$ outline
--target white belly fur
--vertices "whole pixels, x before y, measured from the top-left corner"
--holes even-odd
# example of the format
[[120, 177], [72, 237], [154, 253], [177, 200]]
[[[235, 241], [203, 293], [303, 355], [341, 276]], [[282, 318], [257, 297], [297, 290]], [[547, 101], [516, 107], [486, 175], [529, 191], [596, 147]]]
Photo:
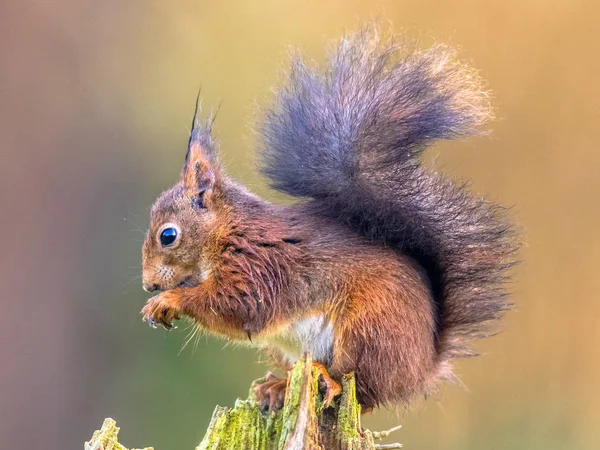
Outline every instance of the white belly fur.
[[333, 344], [333, 328], [331, 323], [326, 320], [324, 316], [313, 316], [298, 321], [281, 330], [278, 334], [270, 337], [264, 341], [268, 345], [278, 348], [283, 353], [290, 363], [293, 363], [302, 357], [305, 352], [310, 352], [312, 359], [326, 364], [331, 361]]

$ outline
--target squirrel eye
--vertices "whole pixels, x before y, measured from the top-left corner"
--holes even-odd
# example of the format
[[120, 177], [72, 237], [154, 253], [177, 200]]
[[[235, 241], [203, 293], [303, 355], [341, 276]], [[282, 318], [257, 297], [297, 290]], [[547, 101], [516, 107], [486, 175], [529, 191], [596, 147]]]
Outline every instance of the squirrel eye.
[[165, 228], [160, 235], [160, 240], [161, 244], [163, 247], [167, 247], [173, 244], [178, 236], [178, 232], [176, 228], [168, 227], [170, 228]]

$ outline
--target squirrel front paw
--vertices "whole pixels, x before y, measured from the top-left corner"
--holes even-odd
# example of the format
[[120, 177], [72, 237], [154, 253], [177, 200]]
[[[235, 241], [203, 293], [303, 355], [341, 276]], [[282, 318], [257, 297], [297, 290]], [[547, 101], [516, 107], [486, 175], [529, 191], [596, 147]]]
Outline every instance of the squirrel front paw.
[[141, 312], [144, 321], [148, 322], [151, 327], [155, 328], [159, 325], [168, 330], [174, 329], [173, 321], [180, 319], [181, 313], [180, 297], [169, 291], [165, 291], [149, 299], [147, 303], [144, 307]]

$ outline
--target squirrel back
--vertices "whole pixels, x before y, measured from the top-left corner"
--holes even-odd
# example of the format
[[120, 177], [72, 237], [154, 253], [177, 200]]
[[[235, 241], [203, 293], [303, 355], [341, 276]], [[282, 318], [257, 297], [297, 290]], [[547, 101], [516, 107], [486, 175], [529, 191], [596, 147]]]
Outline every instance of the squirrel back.
[[421, 156], [427, 144], [439, 139], [452, 139], [480, 133], [479, 128], [492, 116], [488, 98], [475, 71], [454, 60], [454, 52], [441, 45], [420, 53], [412, 45], [382, 42], [375, 28], [367, 28], [341, 40], [329, 57], [329, 63], [323, 72], [312, 68], [299, 57], [294, 57], [287, 84], [276, 91], [276, 99], [259, 128], [262, 144], [262, 171], [271, 181], [272, 187], [293, 196], [313, 199], [326, 214], [361, 232], [371, 240], [392, 247], [416, 260], [428, 274], [435, 302], [437, 359], [441, 366], [452, 358], [472, 355], [466, 343], [492, 331], [494, 324], [508, 306], [503, 287], [517, 247], [503, 209], [496, 204], [470, 194], [465, 188], [422, 166]]

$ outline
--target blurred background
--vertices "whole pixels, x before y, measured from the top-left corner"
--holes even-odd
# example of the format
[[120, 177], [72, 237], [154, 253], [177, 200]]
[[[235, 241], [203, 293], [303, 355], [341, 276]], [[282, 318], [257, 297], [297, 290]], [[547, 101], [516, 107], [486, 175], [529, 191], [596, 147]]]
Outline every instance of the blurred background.
[[216, 126], [224, 160], [232, 176], [266, 198], [275, 198], [256, 173], [252, 127], [257, 103], [267, 103], [291, 45], [320, 60], [328, 41], [376, 17], [399, 33], [421, 37], [422, 46], [441, 41], [461, 48], [460, 56], [479, 69], [493, 91], [498, 118], [489, 137], [434, 146], [428, 155], [453, 178], [472, 180], [474, 190], [509, 206], [526, 242], [512, 287], [517, 310], [508, 314], [503, 333], [476, 346], [485, 356], [459, 362], [456, 368], [467, 388], [446, 385], [439, 395], [404, 413], [383, 410], [364, 418], [367, 427], [380, 430], [402, 422], [404, 428], [393, 437], [408, 449], [600, 449], [600, 282], [599, 141], [600, 3], [589, 0], [395, 1], [178, 1], [3, 0], [0, 4], [0, 216], [2, 247], [0, 262], [0, 310], [4, 316], [0, 330], [0, 440], [2, 448], [80, 448], [106, 416], [114, 417], [122, 428], [121, 441], [129, 447], [153, 445], [157, 450], [193, 449], [203, 435], [215, 404], [232, 405], [266, 369], [254, 350], [235, 348], [205, 337], [181, 350], [188, 334], [183, 326], [171, 333], [148, 329], [138, 314], [148, 296], [140, 289], [140, 249], [152, 199], [176, 180], [184, 156], [196, 93], [200, 84], [205, 106], [223, 102]]

